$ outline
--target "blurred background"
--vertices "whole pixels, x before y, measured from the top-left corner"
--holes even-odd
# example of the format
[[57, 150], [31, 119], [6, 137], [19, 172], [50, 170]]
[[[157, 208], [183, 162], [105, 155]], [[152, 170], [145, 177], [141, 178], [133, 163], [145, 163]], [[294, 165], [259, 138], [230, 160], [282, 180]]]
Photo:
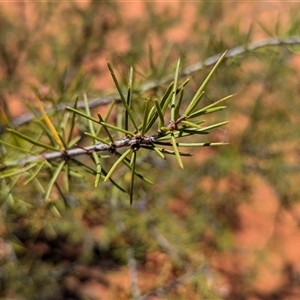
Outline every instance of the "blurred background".
[[[137, 181], [134, 206], [130, 208], [128, 199], [111, 185], [101, 185], [95, 189], [92, 176], [70, 183], [69, 205], [61, 208], [61, 217], [56, 217], [48, 206], [40, 202], [38, 186], [14, 182], [13, 199], [0, 191], [1, 208], [0, 231], [0, 299], [170, 299], [293, 300], [300, 299], [300, 207], [299, 202], [300, 184], [299, 152], [300, 78], [300, 45], [269, 46], [265, 41], [265, 46], [227, 59], [218, 70], [208, 87], [205, 101], [211, 102], [231, 94], [237, 94], [227, 104], [227, 109], [211, 117], [221, 121], [229, 119], [229, 124], [210, 135], [209, 140], [229, 142], [227, 146], [193, 150], [194, 157], [184, 158], [184, 170], [179, 169], [175, 158], [161, 161], [151, 155], [144, 158], [143, 172], [156, 181], [153, 186]], [[110, 59], [121, 81], [126, 87], [130, 66], [134, 66], [136, 91], [142, 98], [159, 95], [167, 87], [167, 83], [159, 84], [160, 80], [173, 73], [179, 56], [186, 68], [226, 50], [270, 38], [300, 36], [299, 4], [282, 1], [231, 2], [106, 1], [35, 2], [19, 1], [0, 4], [0, 103], [2, 112], [16, 128], [32, 130], [25, 117], [36, 94], [42, 99], [46, 108], [52, 108], [64, 103], [74, 103], [74, 98], [86, 91], [90, 100], [104, 99], [117, 93], [105, 62]], [[193, 95], [209, 71], [208, 66], [190, 74], [191, 80], [186, 90], [186, 95]], [[107, 106], [101, 105], [93, 109], [94, 113], [105, 111]], [[120, 174], [119, 182], [128, 182], [127, 173]], [[57, 194], [57, 203], [63, 202]], [[155, 87], [146, 89], [148, 83]]]

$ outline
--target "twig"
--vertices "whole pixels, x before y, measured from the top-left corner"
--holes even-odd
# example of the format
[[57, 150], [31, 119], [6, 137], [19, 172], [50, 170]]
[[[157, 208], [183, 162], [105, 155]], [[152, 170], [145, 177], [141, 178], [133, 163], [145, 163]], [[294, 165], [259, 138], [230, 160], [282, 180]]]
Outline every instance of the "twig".
[[[106, 151], [110, 153], [115, 153], [116, 149], [124, 147], [130, 147], [133, 149], [138, 149], [142, 146], [145, 146], [149, 148], [153, 148], [155, 143], [160, 144], [156, 141], [168, 134], [163, 131], [159, 130], [154, 134], [150, 136], [141, 136], [139, 133], [132, 137], [127, 136], [120, 140], [116, 141], [112, 143], [106, 144], [99, 142], [93, 145], [88, 146], [84, 147], [77, 147], [73, 149], [58, 151], [51, 152], [38, 155], [28, 156], [19, 160], [10, 161], [4, 164], [0, 164], [0, 171], [13, 167], [26, 165], [27, 164], [45, 160], [50, 161], [57, 159], [63, 159], [67, 160], [73, 157], [86, 154], [90, 155], [94, 152]], [[168, 130], [174, 130], [173, 126], [178, 124], [186, 118], [182, 116], [175, 121], [172, 121], [167, 127]], [[202, 143], [202, 146], [205, 147], [213, 146], [226, 143], [212, 143], [208, 142], [206, 143]], [[180, 143], [177, 144], [180, 146]]]
[[[268, 38], [264, 39], [251, 43], [247, 45], [242, 45], [229, 49], [226, 54], [224, 58], [231, 58], [243, 54], [247, 52], [252, 51], [269, 46], [293, 45], [300, 44], [300, 36], [289, 36], [291, 37], [283, 38], [278, 37], [272, 38]], [[208, 58], [202, 62], [198, 62], [184, 69], [179, 75], [179, 77], [189, 76], [196, 72], [213, 65], [217, 62], [224, 52], [219, 53]], [[174, 75], [172, 74], [164, 77], [158, 82], [157, 81], [153, 81], [146, 83], [139, 89], [143, 92], [157, 87], [162, 84], [170, 81], [174, 79]]]
[[130, 246], [127, 250], [127, 255], [128, 265], [130, 276], [131, 287], [133, 299], [139, 299], [141, 296], [138, 284], [137, 265], [136, 261], [134, 257], [134, 251]]
[[156, 227], [152, 224], [150, 224], [149, 227], [149, 231], [156, 240], [159, 246], [170, 256], [173, 261], [179, 265], [183, 269], [187, 267], [187, 263], [183, 261], [179, 254], [177, 252], [172, 246], [169, 242], [164, 236], [163, 234], [158, 231]]
[[4, 165], [0, 165], [0, 170], [2, 170], [11, 167], [24, 165], [26, 164], [43, 160], [51, 161], [57, 159], [68, 159], [75, 156], [86, 154], [91, 154], [94, 152], [107, 151], [112, 153], [118, 148], [125, 147], [129, 147], [133, 146], [137, 144], [144, 145], [149, 145], [153, 143], [157, 138], [157, 134], [151, 136], [142, 138], [143, 139], [137, 138], [129, 138], [127, 137], [121, 140], [116, 141], [112, 144], [105, 144], [100, 142], [94, 145], [83, 147], [77, 147], [73, 149], [62, 151], [52, 152], [34, 156], [30, 156], [17, 160], [9, 162]]
[[[251, 43], [247, 45], [243, 45], [232, 48], [228, 50], [225, 57], [230, 58], [243, 54], [247, 52], [270, 46], [295, 45], [300, 44], [300, 36], [289, 36], [291, 37], [283, 38], [278, 37], [272, 38], [268, 38], [264, 39]], [[179, 74], [179, 78], [192, 75], [192, 74], [215, 64], [223, 53], [224, 52], [212, 56], [201, 62], [198, 62], [186, 68]], [[153, 89], [174, 79], [174, 75], [171, 74], [164, 77], [158, 81], [154, 80], [145, 83], [139, 88], [140, 92], [144, 92]], [[121, 101], [115, 96], [110, 96], [112, 97], [98, 98], [89, 100], [89, 107], [92, 108], [102, 106], [112, 102], [113, 101]], [[11, 121], [11, 126], [16, 127], [29, 122], [37, 116], [31, 113], [26, 113], [16, 118]], [[66, 109], [66, 106], [72, 106], [74, 103], [61, 103], [56, 106], [50, 109], [46, 110], [47, 114], [59, 111], [62, 111]], [[84, 108], [85, 106], [84, 101], [79, 101], [77, 107], [78, 108]]]

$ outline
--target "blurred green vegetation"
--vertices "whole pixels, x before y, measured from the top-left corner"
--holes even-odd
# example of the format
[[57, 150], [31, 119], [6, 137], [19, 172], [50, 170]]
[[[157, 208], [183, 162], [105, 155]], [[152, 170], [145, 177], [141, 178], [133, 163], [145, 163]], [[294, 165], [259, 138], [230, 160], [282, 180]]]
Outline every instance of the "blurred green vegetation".
[[[283, 299], [296, 283], [290, 280], [284, 287], [262, 297], [253, 284], [256, 273], [254, 268], [234, 275], [223, 272], [211, 262], [217, 254], [235, 253], [234, 235], [241, 227], [239, 208], [242, 203], [250, 203], [255, 178], [260, 178], [273, 189], [279, 203], [277, 214], [288, 212], [299, 222], [295, 209], [299, 203], [300, 178], [298, 142], [300, 138], [299, 125], [299, 45], [266, 46], [225, 60], [212, 79], [203, 101], [205, 105], [233, 93], [238, 94], [229, 102], [226, 110], [207, 118], [212, 122], [219, 120], [231, 120], [225, 130], [217, 129], [211, 136], [212, 141], [229, 141], [230, 145], [217, 148], [207, 148], [194, 151], [194, 157], [184, 158], [184, 170], [179, 169], [175, 157], [162, 162], [153, 155], [144, 156], [141, 171], [156, 182], [153, 186], [137, 180], [134, 206], [129, 206], [128, 199], [113, 185], [107, 184], [94, 188], [94, 174], [70, 180], [70, 192], [61, 197], [58, 191], [54, 205], [43, 202], [43, 188], [37, 184], [24, 185], [15, 179], [1, 179], [0, 252], [0, 298], [8, 299], [150, 299], [151, 293], [166, 299], [250, 299], [251, 295], [263, 299]], [[71, 103], [85, 91], [91, 100], [116, 94], [105, 63], [106, 58], [110, 59], [125, 87], [131, 65], [137, 73], [134, 84], [136, 98], [160, 97], [169, 83], [159, 81], [172, 73], [180, 56], [185, 67], [231, 48], [265, 38], [278, 36], [282, 38], [299, 35], [299, 16], [295, 13], [297, 5], [292, 6], [287, 26], [280, 17], [271, 22], [248, 23], [246, 28], [240, 19], [229, 23], [227, 14], [237, 3], [207, 2], [188, 4], [180, 2], [171, 10], [167, 4], [158, 9], [156, 3], [144, 2], [145, 11], [140, 17], [134, 17], [128, 4], [106, 1], [58, 3], [59, 2], [1, 4], [0, 17], [0, 95], [1, 109], [13, 124], [16, 116], [10, 100], [20, 106], [25, 103], [29, 107], [37, 93], [47, 108], [56, 108], [59, 103]], [[186, 88], [186, 99], [193, 95], [208, 73], [210, 68], [204, 68], [191, 75], [191, 82]], [[81, 288], [89, 281], [97, 282], [104, 292], [96, 298], [92, 286], [88, 290]], [[2, 146], [0, 159], [10, 154], [12, 160], [24, 155]], [[31, 123], [18, 125], [17, 130], [35, 135]], [[119, 173], [119, 182], [127, 184], [130, 176], [125, 170]], [[51, 117], [57, 125], [63, 122], [60, 112], [54, 112]], [[132, 284], [123, 286], [118, 277], [119, 272]], [[192, 7], [194, 18], [186, 19], [187, 7]], [[222, 281], [231, 283], [226, 291], [222, 291]], [[154, 88], [144, 91], [145, 83], [155, 84]], [[106, 110], [104, 106], [93, 108], [93, 113]], [[182, 35], [174, 37], [174, 27]], [[84, 138], [83, 145], [91, 142]], [[294, 273], [299, 275], [300, 270], [294, 269]], [[181, 284], [174, 288], [177, 279]], [[262, 207], [265, 198], [261, 195]]]

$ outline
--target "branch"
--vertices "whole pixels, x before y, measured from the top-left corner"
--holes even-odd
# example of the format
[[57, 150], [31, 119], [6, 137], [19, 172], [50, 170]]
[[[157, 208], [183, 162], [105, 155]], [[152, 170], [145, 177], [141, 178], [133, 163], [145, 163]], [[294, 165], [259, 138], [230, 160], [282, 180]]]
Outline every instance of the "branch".
[[[76, 156], [86, 154], [90, 155], [95, 152], [106, 151], [110, 153], [115, 153], [117, 148], [130, 147], [135, 151], [139, 150], [142, 147], [147, 149], [154, 150], [155, 146], [154, 144], [167, 146], [171, 146], [171, 144], [164, 142], [160, 142], [159, 139], [168, 137], [170, 132], [173, 132], [178, 129], [178, 125], [186, 119], [186, 116], [181, 116], [175, 121], [171, 121], [164, 131], [159, 130], [154, 134], [150, 136], [142, 136], [138, 133], [132, 137], [128, 136], [124, 137], [123, 139], [106, 144], [101, 142], [97, 142], [96, 144], [84, 147], [76, 147], [76, 148], [67, 150], [50, 152], [34, 156], [28, 156], [19, 160], [8, 162], [4, 164], [0, 164], [0, 171], [13, 167], [27, 165], [25, 164], [41, 161], [43, 160], [50, 161], [57, 159], [62, 159], [66, 160]], [[195, 143], [194, 145], [198, 147], [204, 147], [225, 145], [227, 143], [219, 142], [208, 142], [204, 143]], [[205, 133], [214, 125], [197, 130], [201, 132]], [[185, 147], [190, 145], [185, 143], [176, 143], [176, 146], [181, 146]], [[164, 149], [158, 149], [165, 153], [171, 153]], [[182, 155], [188, 155], [183, 153], [182, 153]], [[11, 133], [15, 133], [12, 130]], [[194, 146], [191, 143], [190, 146]], [[184, 134], [181, 135], [184, 137]], [[222, 122], [225, 124], [226, 122]]]
[[[264, 39], [251, 43], [247, 45], [243, 45], [232, 48], [227, 51], [225, 58], [230, 58], [252, 51], [265, 47], [272, 46], [296, 45], [300, 44], [300, 36], [289, 36], [291, 37], [283, 38], [278, 37], [272, 38], [268, 38]], [[186, 76], [188, 76], [205, 68], [214, 65], [218, 60], [222, 56], [223, 52], [212, 56], [201, 62], [198, 62], [186, 68], [179, 74], [179, 78]], [[156, 88], [161, 85], [169, 82], [174, 79], [173, 73], [169, 75], [165, 76], [161, 79], [159, 81], [155, 80], [150, 81], [144, 84], [140, 87], [140, 91], [143, 92]], [[113, 96], [109, 97], [91, 99], [87, 102], [89, 102], [89, 107], [92, 108], [103, 106], [112, 102], [112, 101], [116, 101], [120, 102], [117, 96]], [[28, 123], [37, 116], [31, 113], [30, 113], [26, 113], [16, 118], [11, 121], [11, 126], [16, 127]], [[50, 109], [46, 110], [47, 115], [48, 114], [59, 111], [62, 111], [66, 109], [66, 106], [72, 106], [74, 103], [61, 103], [56, 106]], [[85, 106], [84, 101], [78, 101], [77, 108], [84, 108]]]
[[107, 151], [113, 154], [117, 148], [126, 147], [132, 147], [138, 143], [142, 145], [148, 145], [155, 141], [155, 135], [143, 138], [142, 140], [135, 138], [129, 138], [127, 137], [121, 140], [109, 144], [105, 144], [100, 142], [90, 146], [82, 147], [77, 147], [73, 149], [42, 154], [41, 155], [33, 156], [26, 157], [20, 160], [16, 160], [5, 164], [0, 166], [0, 170], [7, 169], [5, 168], [24, 165], [26, 164], [43, 160], [51, 161], [57, 159], [68, 159], [80, 155], [87, 154], [91, 154], [94, 152]]

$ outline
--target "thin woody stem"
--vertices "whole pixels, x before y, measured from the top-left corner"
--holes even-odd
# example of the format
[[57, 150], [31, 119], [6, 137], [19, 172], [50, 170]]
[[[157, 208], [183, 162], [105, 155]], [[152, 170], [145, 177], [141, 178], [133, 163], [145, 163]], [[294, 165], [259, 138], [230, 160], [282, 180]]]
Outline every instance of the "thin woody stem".
[[[31, 156], [2, 165], [0, 165], [0, 170], [16, 166], [24, 165], [28, 163], [36, 162], [41, 160], [45, 160], [49, 161], [57, 159], [67, 159], [76, 156], [86, 154], [91, 154], [94, 152], [107, 151], [113, 154], [117, 148], [128, 147], [133, 147], [136, 145], [153, 145], [156, 141], [158, 139], [166, 135], [163, 131], [159, 131], [151, 136], [139, 136], [137, 135], [132, 138], [126, 137], [121, 140], [115, 141], [109, 144], [105, 144], [100, 142], [90, 146], [83, 147], [77, 146], [76, 148], [63, 151], [56, 151], [35, 156]], [[186, 116], [181, 116], [175, 121], [171, 121], [167, 128], [171, 131], [177, 130], [177, 126], [180, 122], [185, 120]]]
[[[246, 45], [242, 45], [229, 49], [226, 54], [225, 59], [230, 58], [252, 51], [262, 48], [272, 46], [300, 45], [300, 36], [289, 36], [291, 37], [283, 38], [278, 37], [272, 38], [268, 38], [257, 41]], [[218, 60], [223, 53], [219, 53], [210, 57], [203, 61], [198, 62], [186, 68], [179, 74], [179, 78], [192, 75], [192, 74], [205, 68], [214, 65]], [[163, 77], [160, 81], [151, 81], [146, 83], [141, 86], [140, 91], [143, 92], [150, 90], [170, 81], [174, 79], [174, 74]], [[116, 100], [119, 96], [115, 96], [102, 98], [91, 99], [87, 102], [89, 102], [89, 107], [92, 108], [101, 106], [106, 105]], [[37, 116], [31, 113], [26, 113], [16, 118], [11, 121], [11, 126], [16, 127], [29, 122]], [[56, 106], [46, 111], [47, 114], [59, 111], [62, 111], [66, 109], [66, 106], [72, 106], [74, 103], [61, 103]], [[78, 101], [77, 109], [84, 108], [84, 101]], [[121, 102], [120, 99], [116, 101]]]
[[7, 168], [17, 166], [24, 165], [28, 163], [36, 162], [38, 161], [45, 160], [49, 161], [57, 159], [67, 159], [76, 156], [86, 154], [91, 154], [94, 152], [107, 151], [113, 153], [118, 148], [126, 147], [130, 147], [138, 144], [141, 145], [152, 145], [156, 140], [164, 135], [161, 131], [151, 136], [147, 136], [142, 138], [129, 138], [127, 137], [121, 140], [115, 142], [108, 145], [100, 142], [94, 145], [83, 147], [78, 147], [61, 152], [57, 151], [43, 154], [34, 156], [29, 156], [22, 159], [13, 161], [0, 166], [0, 170], [3, 170]]

